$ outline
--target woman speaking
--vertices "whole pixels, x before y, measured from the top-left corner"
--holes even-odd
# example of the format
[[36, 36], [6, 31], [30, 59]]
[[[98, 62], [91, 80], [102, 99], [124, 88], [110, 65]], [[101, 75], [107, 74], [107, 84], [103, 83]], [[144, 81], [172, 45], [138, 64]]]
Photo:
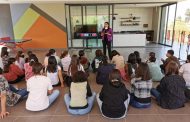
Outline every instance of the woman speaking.
[[104, 28], [102, 30], [101, 34], [103, 46], [103, 52], [105, 56], [106, 54], [106, 46], [108, 49], [108, 53], [110, 61], [111, 59], [111, 48], [112, 36], [113, 32], [109, 25], [109, 22], [105, 22], [104, 24]]

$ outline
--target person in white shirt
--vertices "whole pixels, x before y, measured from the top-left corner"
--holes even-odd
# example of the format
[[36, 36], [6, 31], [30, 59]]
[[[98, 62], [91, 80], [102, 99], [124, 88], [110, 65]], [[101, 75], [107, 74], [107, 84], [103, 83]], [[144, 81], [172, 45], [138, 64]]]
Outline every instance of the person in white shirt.
[[15, 59], [16, 59], [16, 60], [15, 64], [22, 70], [24, 70], [24, 66], [25, 62], [24, 55], [22, 51], [18, 51]]
[[63, 68], [63, 72], [68, 72], [69, 66], [71, 62], [71, 58], [68, 52], [68, 50], [67, 50], [63, 51], [63, 53], [61, 55], [61, 64]]
[[51, 80], [47, 77], [42, 75], [41, 74], [43, 67], [41, 63], [36, 63], [32, 66], [33, 70], [34, 76], [28, 79], [27, 84], [27, 90], [29, 93], [28, 98], [26, 102], [26, 109], [30, 111], [39, 111], [47, 109], [56, 99], [59, 95], [60, 94], [59, 90], [53, 90], [53, 88], [51, 84]]
[[44, 60], [44, 64], [45, 68], [47, 67], [48, 63], [48, 58], [51, 56], [55, 56], [57, 63], [58, 64], [60, 64], [60, 59], [57, 55], [55, 49], [50, 49], [48, 53], [47, 52], [46, 56]]
[[187, 58], [187, 63], [183, 64], [179, 70], [179, 73], [182, 77], [183, 75], [183, 79], [184, 78], [186, 82], [186, 86], [189, 90], [190, 88], [190, 55], [188, 55]]
[[49, 77], [51, 80], [51, 82], [53, 86], [57, 86], [61, 85], [61, 87], [64, 87], [63, 79], [61, 67], [57, 64], [56, 58], [54, 56], [50, 56], [48, 60], [48, 64], [46, 69], [47, 77]]

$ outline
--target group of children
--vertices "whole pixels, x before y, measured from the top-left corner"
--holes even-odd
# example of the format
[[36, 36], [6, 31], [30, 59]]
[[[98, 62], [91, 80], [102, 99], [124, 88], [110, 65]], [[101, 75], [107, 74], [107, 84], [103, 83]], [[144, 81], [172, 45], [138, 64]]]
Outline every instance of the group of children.
[[[134, 107], [139, 108], [150, 108], [152, 96], [156, 99], [161, 108], [172, 109], [183, 107], [185, 103], [190, 97], [190, 54], [187, 58], [187, 63], [181, 66], [174, 54], [174, 50], [168, 50], [166, 60], [162, 60], [164, 64], [160, 66], [157, 62], [156, 56], [154, 52], [149, 53], [149, 57], [146, 61], [142, 61], [138, 50], [128, 56], [128, 60], [126, 63], [123, 56], [117, 51], [113, 49], [111, 60], [108, 60], [107, 56], [103, 55], [102, 50], [96, 50], [95, 57], [91, 63], [85, 55], [84, 49], [79, 51], [79, 56], [75, 54], [71, 56], [67, 50], [63, 51], [60, 57], [58, 57], [54, 49], [50, 49], [45, 58], [43, 65], [39, 62], [37, 56], [29, 50], [28, 57], [24, 59], [24, 55], [22, 51], [18, 51], [15, 58], [10, 57], [7, 47], [3, 47], [1, 53], [1, 59], [3, 66], [0, 70], [0, 82], [1, 104], [1, 118], [2, 118], [9, 114], [6, 110], [6, 105], [13, 106], [23, 99], [27, 98], [26, 105], [26, 109], [30, 111], [39, 111], [47, 109], [58, 97], [60, 93], [59, 90], [53, 90], [53, 87], [59, 86], [64, 87], [66, 84], [69, 88], [69, 93], [65, 94], [64, 99], [68, 112], [75, 115], [81, 115], [89, 113], [93, 106], [96, 97], [101, 113], [104, 117], [117, 119], [124, 118], [127, 114], [129, 104]], [[95, 74], [96, 72], [96, 83], [103, 85], [102, 90], [97, 94], [91, 90], [88, 79], [90, 67], [91, 66]], [[15, 88], [13, 84], [17, 83], [23, 80], [25, 77], [27, 89], [21, 89]], [[124, 81], [129, 82], [131, 86], [130, 92], [125, 86]], [[156, 88], [152, 87], [153, 81], [161, 82]]]

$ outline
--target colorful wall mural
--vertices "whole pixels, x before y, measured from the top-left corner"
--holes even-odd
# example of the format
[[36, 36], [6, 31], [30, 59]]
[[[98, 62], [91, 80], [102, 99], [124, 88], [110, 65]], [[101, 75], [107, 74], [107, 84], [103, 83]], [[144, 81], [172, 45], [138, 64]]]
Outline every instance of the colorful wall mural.
[[[24, 44], [24, 48], [67, 48], [67, 37], [66, 30], [65, 26], [61, 24], [56, 20], [41, 9], [35, 5], [33, 4], [27, 5], [29, 4], [25, 4], [21, 5], [23, 6], [19, 5], [11, 6], [12, 19], [13, 23], [14, 36], [16, 40], [19, 39], [31, 39], [33, 40]], [[19, 14], [15, 13], [15, 11], [16, 9]]]

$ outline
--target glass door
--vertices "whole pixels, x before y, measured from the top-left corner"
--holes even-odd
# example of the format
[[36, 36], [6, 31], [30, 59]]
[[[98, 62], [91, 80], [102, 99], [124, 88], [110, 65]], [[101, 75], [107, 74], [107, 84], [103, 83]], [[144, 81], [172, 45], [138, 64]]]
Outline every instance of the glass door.
[[162, 7], [161, 19], [160, 30], [160, 36], [159, 43], [164, 45], [172, 47], [173, 45], [175, 33], [174, 27], [175, 27], [176, 10], [176, 8], [177, 4], [172, 4], [174, 5], [170, 5]]
[[167, 8], [169, 9], [168, 14], [168, 19], [167, 26], [166, 35], [165, 44], [171, 46], [173, 45], [175, 33], [174, 26], [175, 28], [175, 23], [176, 9], [176, 4], [172, 4], [174, 5], [171, 5]]
[[[82, 10], [82, 6], [71, 6], [69, 7], [70, 13], [70, 19], [69, 17], [70, 21], [70, 25], [69, 25], [71, 29], [70, 28], [71, 41], [70, 39], [71, 43], [71, 47], [84, 47], [83, 39], [77, 38], [76, 37], [76, 32], [82, 31], [80, 30], [83, 24], [82, 13], [83, 15]], [[69, 34], [69, 31], [68, 32]]]
[[160, 38], [159, 43], [161, 44], [165, 44], [166, 32], [167, 28], [166, 30], [167, 24], [168, 18], [167, 20], [168, 12], [168, 6], [165, 7], [162, 7], [161, 20], [160, 33]]
[[[91, 30], [93, 31], [91, 32], [97, 32], [97, 10], [96, 6], [83, 6], [84, 10], [83, 11], [83, 19], [84, 21], [83, 26], [85, 26], [89, 28], [91, 28]], [[97, 38], [90, 38], [84, 41], [84, 45], [86, 45], [86, 47], [97, 47]], [[96, 29], [94, 30], [92, 30], [92, 29]], [[96, 26], [95, 28], [93, 27]]]
[[86, 30], [90, 30], [98, 34], [100, 33], [104, 25], [104, 22], [110, 22], [110, 26], [112, 27], [112, 23], [113, 21], [112, 19], [113, 5], [66, 5], [66, 18], [68, 43], [69, 48], [81, 48], [90, 47], [95, 48], [102, 47], [102, 41], [100, 37], [95, 38], [91, 38], [85, 39], [86, 38], [81, 38], [78, 36], [82, 33], [84, 36], [89, 35], [88, 34], [84, 35], [89, 32], [84, 31]]

